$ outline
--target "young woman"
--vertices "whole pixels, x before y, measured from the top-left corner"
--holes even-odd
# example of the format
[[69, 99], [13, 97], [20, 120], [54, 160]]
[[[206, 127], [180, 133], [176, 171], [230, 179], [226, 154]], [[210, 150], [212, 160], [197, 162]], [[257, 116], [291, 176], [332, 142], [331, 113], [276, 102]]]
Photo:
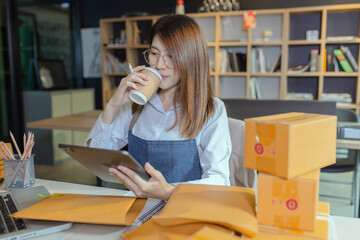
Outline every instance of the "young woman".
[[229, 185], [229, 159], [231, 151], [231, 143], [226, 110], [222, 101], [214, 97], [211, 85], [207, 44], [205, 38], [196, 22], [189, 17], [182, 15], [167, 15], [158, 20], [150, 32], [150, 48], [144, 52], [144, 57], [149, 66], [159, 71], [163, 79], [163, 83], [159, 89], [143, 107], [129, 101], [129, 93], [131, 89], [137, 89], [136, 83], [145, 85], [148, 79], [146, 75], [139, 73], [146, 66], [138, 66], [134, 68], [134, 72], [122, 79], [115, 94], [109, 101], [90, 133], [86, 141], [87, 146], [99, 148], [120, 149], [127, 144], [129, 152], [145, 169], [151, 177], [147, 182], [130, 169], [120, 165], [109, 169], [109, 173], [116, 177], [139, 197], [149, 197], [161, 199], [168, 199], [173, 191], [176, 183], [189, 183], [223, 185]]

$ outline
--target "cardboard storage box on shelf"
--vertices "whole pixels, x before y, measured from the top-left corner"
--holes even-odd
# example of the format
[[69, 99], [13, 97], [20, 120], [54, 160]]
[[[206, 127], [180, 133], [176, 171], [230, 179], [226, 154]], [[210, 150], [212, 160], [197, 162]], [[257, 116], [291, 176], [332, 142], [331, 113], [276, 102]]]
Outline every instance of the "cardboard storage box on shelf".
[[308, 173], [292, 179], [286, 179], [276, 176], [263, 173], [260, 172], [258, 176], [258, 192], [257, 217], [259, 223], [264, 224], [301, 230], [313, 231], [315, 227], [315, 218], [317, 207], [319, 188], [319, 183], [320, 169]]
[[297, 176], [335, 163], [336, 159], [336, 146], [337, 120], [336, 116], [302, 113], [287, 113], [255, 118], [245, 119], [245, 144], [244, 163], [245, 167], [286, 178], [292, 178]]

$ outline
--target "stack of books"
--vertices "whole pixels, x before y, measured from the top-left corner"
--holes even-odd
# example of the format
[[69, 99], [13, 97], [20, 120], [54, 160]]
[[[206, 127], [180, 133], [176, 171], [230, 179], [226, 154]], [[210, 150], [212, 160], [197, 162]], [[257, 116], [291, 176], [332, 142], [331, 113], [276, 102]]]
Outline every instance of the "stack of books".
[[338, 72], [342, 71], [347, 72], [358, 72], [358, 65], [353, 55], [350, 50], [347, 46], [342, 45], [338, 48], [334, 49], [333, 47], [329, 46], [327, 47], [326, 52], [326, 69], [323, 69], [328, 72], [335, 71], [333, 72]]
[[323, 93], [321, 99], [321, 100], [326, 101], [334, 101], [338, 104], [340, 105], [343, 104], [348, 104], [352, 103], [352, 98], [350, 94], [348, 93]]
[[285, 99], [286, 100], [314, 100], [314, 98], [313, 94], [309, 93], [300, 93], [290, 92], [286, 94]]

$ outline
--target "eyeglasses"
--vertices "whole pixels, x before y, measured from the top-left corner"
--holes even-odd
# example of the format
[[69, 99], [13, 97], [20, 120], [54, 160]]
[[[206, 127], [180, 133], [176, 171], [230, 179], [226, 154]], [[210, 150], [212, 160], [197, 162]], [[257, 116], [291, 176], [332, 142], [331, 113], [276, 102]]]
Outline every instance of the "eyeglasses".
[[164, 54], [160, 54], [160, 52], [154, 49], [148, 49], [143, 52], [143, 53], [145, 61], [151, 66], [156, 65], [161, 57], [162, 57], [165, 65], [169, 68], [174, 68], [175, 66], [174, 62], [171, 56], [171, 55]]

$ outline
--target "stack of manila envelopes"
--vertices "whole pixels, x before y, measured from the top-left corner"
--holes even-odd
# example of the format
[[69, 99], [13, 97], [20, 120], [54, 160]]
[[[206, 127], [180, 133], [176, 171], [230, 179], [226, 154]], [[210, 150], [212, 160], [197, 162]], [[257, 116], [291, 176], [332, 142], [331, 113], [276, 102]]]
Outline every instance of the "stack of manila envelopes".
[[258, 232], [258, 225], [255, 213], [255, 193], [253, 189], [238, 187], [189, 184], [179, 184], [163, 209], [160, 214], [136, 229], [123, 235], [124, 239], [141, 239], [145, 237], [148, 239], [179, 239], [190, 236], [205, 226], [231, 230], [249, 236], [255, 236]]

